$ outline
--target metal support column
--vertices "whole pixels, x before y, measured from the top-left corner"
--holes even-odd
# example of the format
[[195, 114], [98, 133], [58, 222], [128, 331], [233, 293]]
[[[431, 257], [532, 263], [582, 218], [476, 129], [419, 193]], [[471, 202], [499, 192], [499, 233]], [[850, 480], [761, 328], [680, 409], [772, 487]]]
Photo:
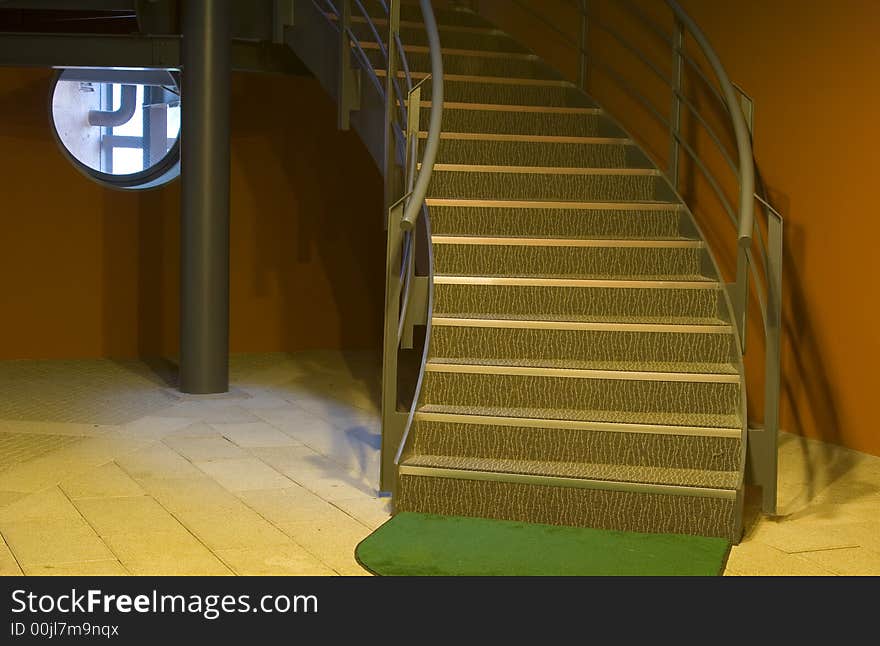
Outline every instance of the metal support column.
[[183, 6], [181, 169], [181, 282], [180, 391], [199, 395], [228, 392], [229, 334], [229, 312], [230, 108], [231, 41], [229, 0], [188, 0]]

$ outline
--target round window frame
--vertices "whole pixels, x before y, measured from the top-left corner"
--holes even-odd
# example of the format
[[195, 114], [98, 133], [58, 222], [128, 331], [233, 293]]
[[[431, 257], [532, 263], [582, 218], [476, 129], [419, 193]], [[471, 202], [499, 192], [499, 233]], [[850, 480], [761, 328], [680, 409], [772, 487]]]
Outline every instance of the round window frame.
[[[98, 184], [109, 188], [126, 191], [147, 190], [161, 187], [174, 181], [180, 176], [180, 163], [181, 131], [179, 130], [174, 144], [159, 161], [148, 168], [131, 174], [117, 175], [96, 170], [77, 159], [64, 143], [57, 129], [54, 113], [54, 97], [57, 84], [61, 81], [66, 69], [62, 68], [56, 71], [50, 87], [48, 102], [50, 129], [57, 145], [67, 159], [79, 172]], [[169, 75], [174, 82], [176, 90], [180, 91], [180, 83], [179, 74], [167, 69]]]

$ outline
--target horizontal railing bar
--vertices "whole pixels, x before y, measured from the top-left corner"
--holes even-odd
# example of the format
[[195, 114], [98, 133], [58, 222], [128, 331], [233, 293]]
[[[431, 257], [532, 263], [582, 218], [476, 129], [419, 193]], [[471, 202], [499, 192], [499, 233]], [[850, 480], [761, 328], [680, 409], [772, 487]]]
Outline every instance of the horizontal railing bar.
[[629, 43], [613, 28], [598, 20], [594, 20], [592, 24], [598, 27], [610, 35], [622, 46], [653, 72], [688, 109], [700, 123], [709, 135], [734, 173], [738, 176], [739, 172], [738, 166], [733, 160], [717, 134], [702, 115], [698, 109], [684, 93], [676, 89], [671, 79], [661, 70], [648, 59], [647, 55], [635, 46]]

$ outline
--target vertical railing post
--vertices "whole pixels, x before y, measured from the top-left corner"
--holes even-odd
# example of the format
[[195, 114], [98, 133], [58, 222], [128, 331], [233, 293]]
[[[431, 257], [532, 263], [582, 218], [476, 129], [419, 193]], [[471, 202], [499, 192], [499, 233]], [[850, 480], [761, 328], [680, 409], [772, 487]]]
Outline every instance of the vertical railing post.
[[351, 0], [340, 0], [338, 56], [339, 60], [339, 70], [337, 80], [337, 104], [338, 108], [337, 127], [341, 130], [348, 130], [350, 126], [350, 118], [351, 112], [360, 108], [360, 78], [359, 71], [353, 64], [349, 32], [351, 27]]
[[387, 215], [392, 204], [396, 202], [400, 195], [400, 188], [398, 182], [398, 153], [395, 126], [397, 121], [396, 116], [398, 112], [398, 99], [396, 91], [396, 79], [399, 68], [398, 58], [399, 54], [398, 45], [398, 40], [400, 25], [400, 0], [390, 0], [388, 21], [389, 25], [389, 34], [387, 45], [386, 85], [385, 94], [386, 99], [385, 112], [385, 214]]
[[589, 4], [588, 0], [579, 0], [580, 26], [579, 24], [578, 51], [577, 82], [580, 89], [586, 90], [588, 85], [589, 65]]
[[783, 219], [774, 213], [768, 213], [767, 286], [767, 320], [765, 356], [765, 389], [764, 436], [765, 472], [762, 481], [762, 508], [766, 514], [775, 514], [777, 501], [779, 412], [780, 407], [781, 379], [782, 292], [783, 288]]
[[399, 344], [398, 331], [400, 312], [401, 283], [400, 279], [401, 261], [401, 235], [400, 222], [403, 214], [404, 202], [400, 199], [402, 191], [397, 144], [397, 117], [399, 110], [396, 82], [398, 70], [400, 15], [400, 0], [390, 0], [389, 4], [385, 100], [385, 207], [387, 236], [386, 259], [385, 308], [383, 340], [382, 393], [382, 421], [380, 487], [381, 491], [392, 492], [396, 489], [396, 467], [393, 461], [404, 431], [398, 407], [398, 378]]
[[683, 51], [685, 39], [685, 31], [683, 23], [676, 19], [672, 46], [673, 50], [672, 81], [672, 97], [670, 121], [671, 136], [669, 167], [669, 177], [675, 189], [679, 190], [680, 164], [680, 155], [681, 147], [679, 139], [681, 133], [682, 109], [681, 95], [683, 90], [683, 68], [684, 62]]

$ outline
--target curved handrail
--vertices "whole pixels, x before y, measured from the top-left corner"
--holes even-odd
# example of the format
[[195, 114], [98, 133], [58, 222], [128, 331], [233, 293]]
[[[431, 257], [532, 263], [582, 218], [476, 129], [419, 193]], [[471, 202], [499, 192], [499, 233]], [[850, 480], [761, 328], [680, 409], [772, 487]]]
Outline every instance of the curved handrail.
[[444, 96], [443, 78], [444, 79], [442, 54], [438, 27], [430, 0], [420, 0], [421, 7], [429, 44], [431, 63], [432, 93], [432, 107], [428, 135], [418, 176], [407, 204], [401, 223], [401, 229], [410, 230], [414, 227], [422, 208], [429, 186], [440, 143]]
[[751, 246], [754, 220], [755, 171], [751, 135], [738, 102], [737, 93], [718, 55], [699, 26], [684, 10], [676, 0], [664, 0], [696, 41], [713, 70], [718, 80], [731, 117], [739, 156], [739, 172], [740, 194], [738, 235], [740, 246], [747, 248]]

